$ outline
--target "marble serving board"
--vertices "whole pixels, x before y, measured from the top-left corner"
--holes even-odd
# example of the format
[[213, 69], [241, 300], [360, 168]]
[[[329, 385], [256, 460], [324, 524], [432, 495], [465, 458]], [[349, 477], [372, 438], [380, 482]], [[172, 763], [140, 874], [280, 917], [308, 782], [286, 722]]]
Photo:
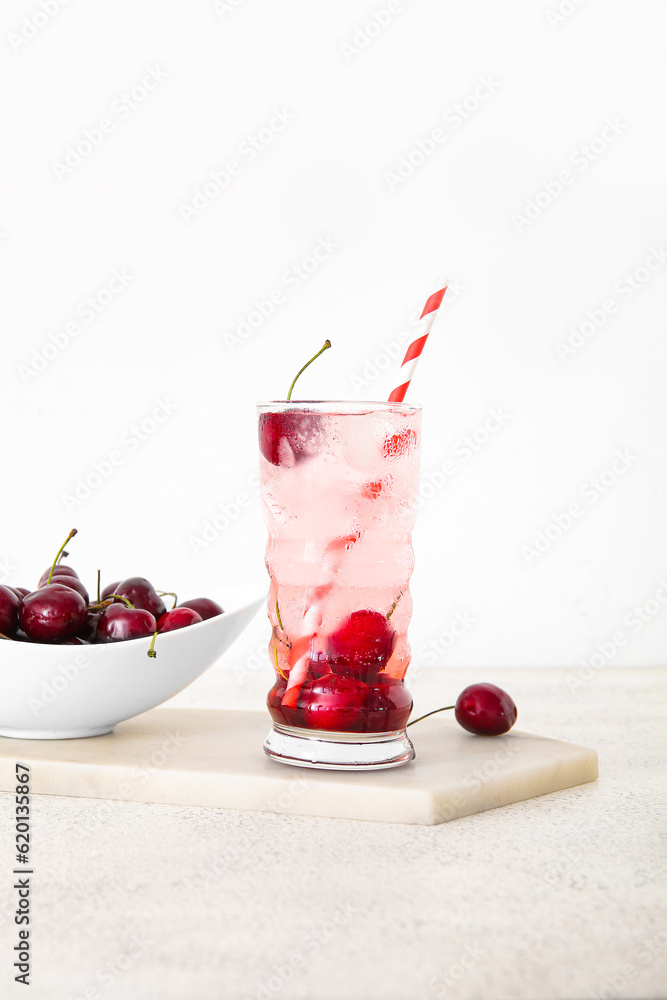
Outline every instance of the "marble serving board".
[[599, 773], [595, 750], [520, 732], [493, 738], [471, 736], [454, 721], [437, 715], [408, 730], [417, 751], [415, 761], [394, 769], [345, 773], [288, 766], [267, 758], [261, 746], [271, 725], [265, 712], [157, 708], [118, 725], [113, 733], [91, 738], [45, 741], [0, 738], [0, 790], [14, 790], [16, 761], [29, 765], [31, 793], [262, 811], [303, 815], [432, 825], [595, 780]]

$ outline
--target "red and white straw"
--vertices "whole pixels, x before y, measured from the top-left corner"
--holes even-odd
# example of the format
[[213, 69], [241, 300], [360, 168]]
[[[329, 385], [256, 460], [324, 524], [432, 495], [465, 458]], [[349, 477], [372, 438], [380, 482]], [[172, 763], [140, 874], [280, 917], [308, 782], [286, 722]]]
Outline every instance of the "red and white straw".
[[389, 402], [402, 402], [404, 399], [418, 361], [422, 353], [431, 328], [448, 286], [446, 286], [430, 296], [425, 305], [419, 321], [420, 334], [408, 347], [399, 372], [399, 383], [389, 396]]

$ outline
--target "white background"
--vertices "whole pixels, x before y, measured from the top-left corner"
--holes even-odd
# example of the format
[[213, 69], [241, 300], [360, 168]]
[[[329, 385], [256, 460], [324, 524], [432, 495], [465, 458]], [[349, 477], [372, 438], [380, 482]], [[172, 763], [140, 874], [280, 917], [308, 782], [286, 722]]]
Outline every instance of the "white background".
[[[240, 0], [216, 3], [43, 1], [7, 0], [2, 4], [0, 269], [3, 342], [3, 512], [0, 548], [3, 581], [31, 587], [72, 525], [80, 529], [70, 557], [90, 584], [99, 566], [105, 581], [137, 573], [182, 596], [228, 593], [241, 583], [264, 585], [264, 530], [254, 496], [256, 400], [284, 396], [295, 370], [330, 336], [334, 346], [304, 377], [299, 396], [386, 399], [416, 312], [446, 278], [452, 282], [408, 398], [424, 405], [423, 482], [451, 460], [453, 473], [424, 500], [416, 534], [415, 613], [411, 636], [416, 660], [453, 667], [564, 666], [660, 664], [667, 635], [665, 517], [664, 315], [666, 280], [664, 5], [656, 0], [560, 0], [467, 3], [393, 0], [392, 7], [377, 3]], [[245, 663], [267, 636], [262, 616], [222, 663]], [[322, 239], [332, 248], [304, 280], [293, 277]], [[240, 167], [224, 187], [210, 179], [233, 159]], [[272, 295], [283, 298], [261, 323], [253, 312]], [[115, 270], [127, 276], [112, 297], [105, 292]], [[100, 311], [89, 321], [84, 301], [92, 295]], [[491, 410], [502, 415], [491, 433], [483, 427]], [[252, 136], [269, 139], [251, 159]], [[565, 514], [573, 502], [580, 513], [568, 524]]]

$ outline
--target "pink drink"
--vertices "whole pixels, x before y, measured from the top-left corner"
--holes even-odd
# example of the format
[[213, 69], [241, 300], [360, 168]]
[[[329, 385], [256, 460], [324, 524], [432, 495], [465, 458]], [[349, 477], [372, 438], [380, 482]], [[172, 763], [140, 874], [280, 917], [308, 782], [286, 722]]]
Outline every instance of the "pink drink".
[[[404, 732], [413, 702], [402, 681], [411, 658], [407, 637], [412, 605], [408, 586], [414, 563], [411, 539], [418, 483], [421, 410], [417, 407], [391, 403], [280, 403], [259, 405], [261, 497], [269, 535], [265, 558], [271, 582], [268, 603], [272, 632], [269, 651], [277, 679], [267, 698], [274, 729], [264, 746], [270, 754], [288, 762], [323, 767], [393, 766], [413, 758], [412, 748]], [[312, 736], [320, 736], [329, 751], [318, 754]], [[306, 760], [299, 750], [308, 736]], [[368, 745], [379, 740], [385, 745], [380, 751]], [[342, 752], [331, 748], [336, 743], [345, 745]]]

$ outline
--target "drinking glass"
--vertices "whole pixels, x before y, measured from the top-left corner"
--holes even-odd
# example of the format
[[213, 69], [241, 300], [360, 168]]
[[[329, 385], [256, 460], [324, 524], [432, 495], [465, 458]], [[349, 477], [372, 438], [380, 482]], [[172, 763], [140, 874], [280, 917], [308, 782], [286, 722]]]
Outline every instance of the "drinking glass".
[[407, 634], [412, 609], [409, 582], [413, 568], [412, 529], [415, 521], [421, 430], [421, 407], [399, 403], [369, 402], [279, 402], [258, 403], [262, 511], [268, 530], [266, 564], [270, 579], [268, 614], [272, 628], [269, 653], [276, 679], [266, 701], [274, 725], [263, 746], [272, 758], [293, 765], [335, 769], [368, 769], [398, 766], [413, 760], [414, 750], [405, 730], [413, 702], [403, 680], [411, 658]]

